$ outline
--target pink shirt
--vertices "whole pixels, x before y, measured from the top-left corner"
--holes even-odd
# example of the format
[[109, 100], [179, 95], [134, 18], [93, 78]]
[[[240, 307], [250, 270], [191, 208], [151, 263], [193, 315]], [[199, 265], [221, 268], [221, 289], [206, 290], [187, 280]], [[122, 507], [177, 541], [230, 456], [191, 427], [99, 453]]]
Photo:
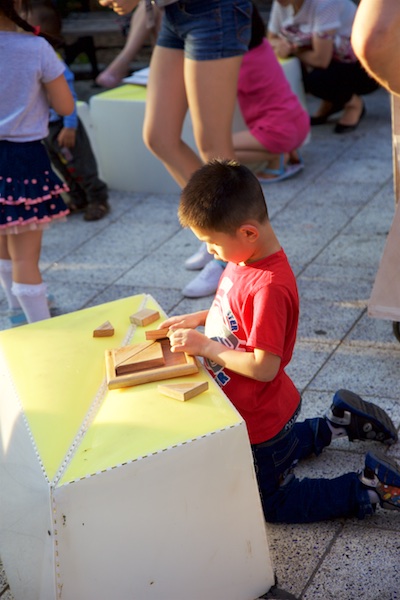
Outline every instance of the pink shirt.
[[239, 73], [238, 90], [238, 101], [242, 114], [247, 126], [254, 137], [268, 150], [273, 153], [289, 152], [301, 146], [310, 131], [310, 121], [309, 116], [302, 106], [298, 98], [291, 88], [269, 42], [266, 38], [261, 45], [250, 50], [244, 55], [242, 65]]

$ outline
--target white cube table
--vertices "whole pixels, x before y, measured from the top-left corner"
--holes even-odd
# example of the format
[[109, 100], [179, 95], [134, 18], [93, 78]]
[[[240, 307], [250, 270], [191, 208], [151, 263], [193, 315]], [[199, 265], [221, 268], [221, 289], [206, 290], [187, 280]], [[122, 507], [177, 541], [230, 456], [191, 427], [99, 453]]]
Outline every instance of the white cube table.
[[[144, 328], [130, 324], [129, 316], [146, 306], [163, 312], [152, 297], [142, 294], [0, 333], [0, 552], [14, 600], [253, 600], [270, 589], [274, 580], [249, 442], [242, 418], [201, 366], [197, 374], [168, 380], [168, 383], [209, 381], [209, 390], [183, 403], [158, 393], [158, 381], [109, 391], [105, 379], [105, 350], [145, 340], [145, 330], [157, 328], [158, 322]], [[114, 337], [94, 338], [91, 332], [108, 319], [115, 329]]]

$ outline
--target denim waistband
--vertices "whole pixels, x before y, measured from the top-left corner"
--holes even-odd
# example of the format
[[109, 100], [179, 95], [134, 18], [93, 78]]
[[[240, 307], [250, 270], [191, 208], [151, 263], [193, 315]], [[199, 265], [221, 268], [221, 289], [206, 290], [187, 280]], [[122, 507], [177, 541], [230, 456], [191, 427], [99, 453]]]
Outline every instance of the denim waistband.
[[290, 431], [294, 425], [299, 415], [301, 408], [301, 400], [293, 415], [278, 434], [277, 434], [272, 438], [264, 442], [256, 444], [252, 444], [252, 448], [259, 448], [266, 447], [270, 446], [284, 438]]

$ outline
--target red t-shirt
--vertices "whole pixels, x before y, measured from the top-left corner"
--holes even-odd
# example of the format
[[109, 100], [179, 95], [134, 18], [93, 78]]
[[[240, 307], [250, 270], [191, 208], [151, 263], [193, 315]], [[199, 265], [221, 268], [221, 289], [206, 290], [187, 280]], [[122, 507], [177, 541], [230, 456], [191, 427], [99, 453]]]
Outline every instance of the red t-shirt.
[[205, 365], [245, 420], [251, 444], [266, 442], [280, 432], [296, 411], [300, 401], [300, 394], [284, 370], [291, 358], [295, 342], [299, 315], [299, 303], [296, 280], [283, 249], [268, 257], [245, 266], [228, 263], [219, 283], [218, 289], [206, 320], [205, 332], [208, 337], [219, 341], [229, 348], [244, 352], [256, 349], [268, 351], [280, 357], [281, 361], [279, 372], [272, 382], [263, 382], [240, 375], [206, 359]]

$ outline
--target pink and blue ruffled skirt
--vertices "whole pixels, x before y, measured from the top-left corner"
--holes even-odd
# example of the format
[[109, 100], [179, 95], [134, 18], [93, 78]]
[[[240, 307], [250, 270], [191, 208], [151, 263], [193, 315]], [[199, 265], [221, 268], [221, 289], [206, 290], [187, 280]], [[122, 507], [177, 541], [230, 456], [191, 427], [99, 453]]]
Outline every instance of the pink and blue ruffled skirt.
[[25, 142], [18, 143], [2, 140], [0, 144], [0, 234], [19, 233], [24, 231], [45, 228], [53, 221], [65, 218], [69, 211], [60, 193], [68, 191], [68, 187], [58, 177], [53, 171], [45, 148], [41, 141]]

